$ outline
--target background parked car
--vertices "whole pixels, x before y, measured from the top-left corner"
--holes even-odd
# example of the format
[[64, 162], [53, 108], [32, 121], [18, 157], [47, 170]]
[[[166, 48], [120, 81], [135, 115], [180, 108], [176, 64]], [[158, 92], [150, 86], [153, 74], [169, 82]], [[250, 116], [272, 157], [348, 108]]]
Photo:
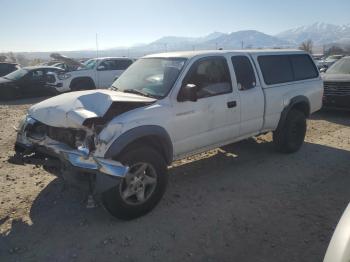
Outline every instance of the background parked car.
[[49, 73], [52, 72], [57, 73], [64, 72], [61, 68], [53, 67], [37, 67], [25, 67], [17, 70], [0, 78], [0, 100], [15, 99], [15, 98], [32, 97], [42, 95], [47, 95], [52, 94], [47, 86], [47, 81], [50, 81], [50, 77]]
[[324, 107], [329, 107], [345, 109], [350, 109], [350, 56], [345, 57], [338, 61], [329, 68], [323, 76], [324, 84], [324, 94], [323, 103]]
[[20, 68], [20, 66], [19, 65], [15, 63], [1, 62], [0, 65], [0, 77], [3, 76], [4, 76]]
[[317, 66], [321, 72], [324, 72], [331, 66], [336, 62], [345, 56], [343, 55], [331, 55], [324, 59], [317, 62]]
[[61, 93], [71, 91], [85, 90], [94, 89], [105, 88], [109, 88], [112, 84], [135, 60], [125, 57], [106, 57], [104, 58], [96, 58], [87, 60], [78, 70], [63, 74], [58, 74], [55, 76], [56, 82], [49, 84], [56, 92]]
[[51, 62], [47, 62], [40, 65], [44, 66], [48, 66], [57, 67], [62, 69], [66, 72], [69, 72], [77, 70], [80, 67], [77, 65], [67, 64], [67, 63], [60, 61], [49, 61]]

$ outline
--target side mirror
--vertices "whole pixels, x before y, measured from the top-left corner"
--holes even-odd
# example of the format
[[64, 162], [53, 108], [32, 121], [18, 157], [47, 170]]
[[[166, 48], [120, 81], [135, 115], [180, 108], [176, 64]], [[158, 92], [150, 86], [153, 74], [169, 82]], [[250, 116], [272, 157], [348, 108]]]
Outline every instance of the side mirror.
[[98, 66], [97, 69], [98, 71], [102, 71], [106, 69], [106, 67], [102, 65]]
[[185, 102], [183, 101], [187, 101], [196, 102], [197, 100], [197, 86], [193, 84], [188, 84], [184, 86], [183, 86], [179, 94], [178, 101]]

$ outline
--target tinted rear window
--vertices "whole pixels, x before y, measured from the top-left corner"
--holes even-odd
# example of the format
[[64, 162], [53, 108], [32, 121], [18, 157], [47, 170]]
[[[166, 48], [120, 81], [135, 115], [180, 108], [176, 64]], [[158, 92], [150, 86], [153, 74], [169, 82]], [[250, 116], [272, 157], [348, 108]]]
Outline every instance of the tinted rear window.
[[301, 80], [310, 79], [317, 77], [318, 73], [311, 59], [308, 55], [270, 55], [268, 56], [260, 56], [258, 59], [259, 64], [266, 84], [269, 85], [284, 83]]
[[301, 80], [310, 79], [318, 77], [318, 71], [311, 59], [308, 55], [291, 55], [290, 57], [292, 66], [294, 72], [295, 80]]
[[260, 56], [258, 59], [259, 64], [266, 84], [270, 85], [275, 84], [284, 83], [293, 81], [293, 73], [289, 58], [287, 55], [272, 55], [268, 56]]

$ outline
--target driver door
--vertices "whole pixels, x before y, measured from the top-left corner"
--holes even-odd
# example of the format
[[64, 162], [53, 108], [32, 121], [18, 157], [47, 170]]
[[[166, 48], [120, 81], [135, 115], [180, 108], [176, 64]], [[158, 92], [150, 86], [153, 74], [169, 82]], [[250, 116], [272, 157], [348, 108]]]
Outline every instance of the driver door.
[[175, 114], [173, 118], [173, 128], [174, 132], [172, 135], [174, 142], [174, 149], [175, 157], [180, 157], [192, 153], [203, 151], [213, 146], [222, 144], [233, 139], [239, 135], [240, 119], [239, 100], [238, 93], [233, 91], [229, 69], [226, 58], [222, 56], [217, 56], [200, 59], [194, 62], [183, 81], [182, 88], [188, 84], [196, 85], [197, 91], [197, 102], [192, 102], [188, 101], [184, 102], [177, 102], [174, 108]]
[[116, 61], [112, 59], [107, 59], [109, 60], [104, 60], [99, 64], [97, 68], [98, 88], [108, 88], [112, 85], [114, 78], [115, 80], [116, 72], [115, 68], [116, 66]]

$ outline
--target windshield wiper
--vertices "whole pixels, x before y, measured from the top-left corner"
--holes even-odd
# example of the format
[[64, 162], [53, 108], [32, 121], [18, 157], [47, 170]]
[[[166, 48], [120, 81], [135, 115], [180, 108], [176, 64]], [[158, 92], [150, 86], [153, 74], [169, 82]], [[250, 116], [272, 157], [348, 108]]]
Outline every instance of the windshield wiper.
[[128, 93], [136, 94], [141, 95], [147, 97], [153, 98], [157, 98], [157, 97], [148, 93], [144, 92], [140, 90], [134, 89], [127, 89], [123, 90], [123, 92]]

